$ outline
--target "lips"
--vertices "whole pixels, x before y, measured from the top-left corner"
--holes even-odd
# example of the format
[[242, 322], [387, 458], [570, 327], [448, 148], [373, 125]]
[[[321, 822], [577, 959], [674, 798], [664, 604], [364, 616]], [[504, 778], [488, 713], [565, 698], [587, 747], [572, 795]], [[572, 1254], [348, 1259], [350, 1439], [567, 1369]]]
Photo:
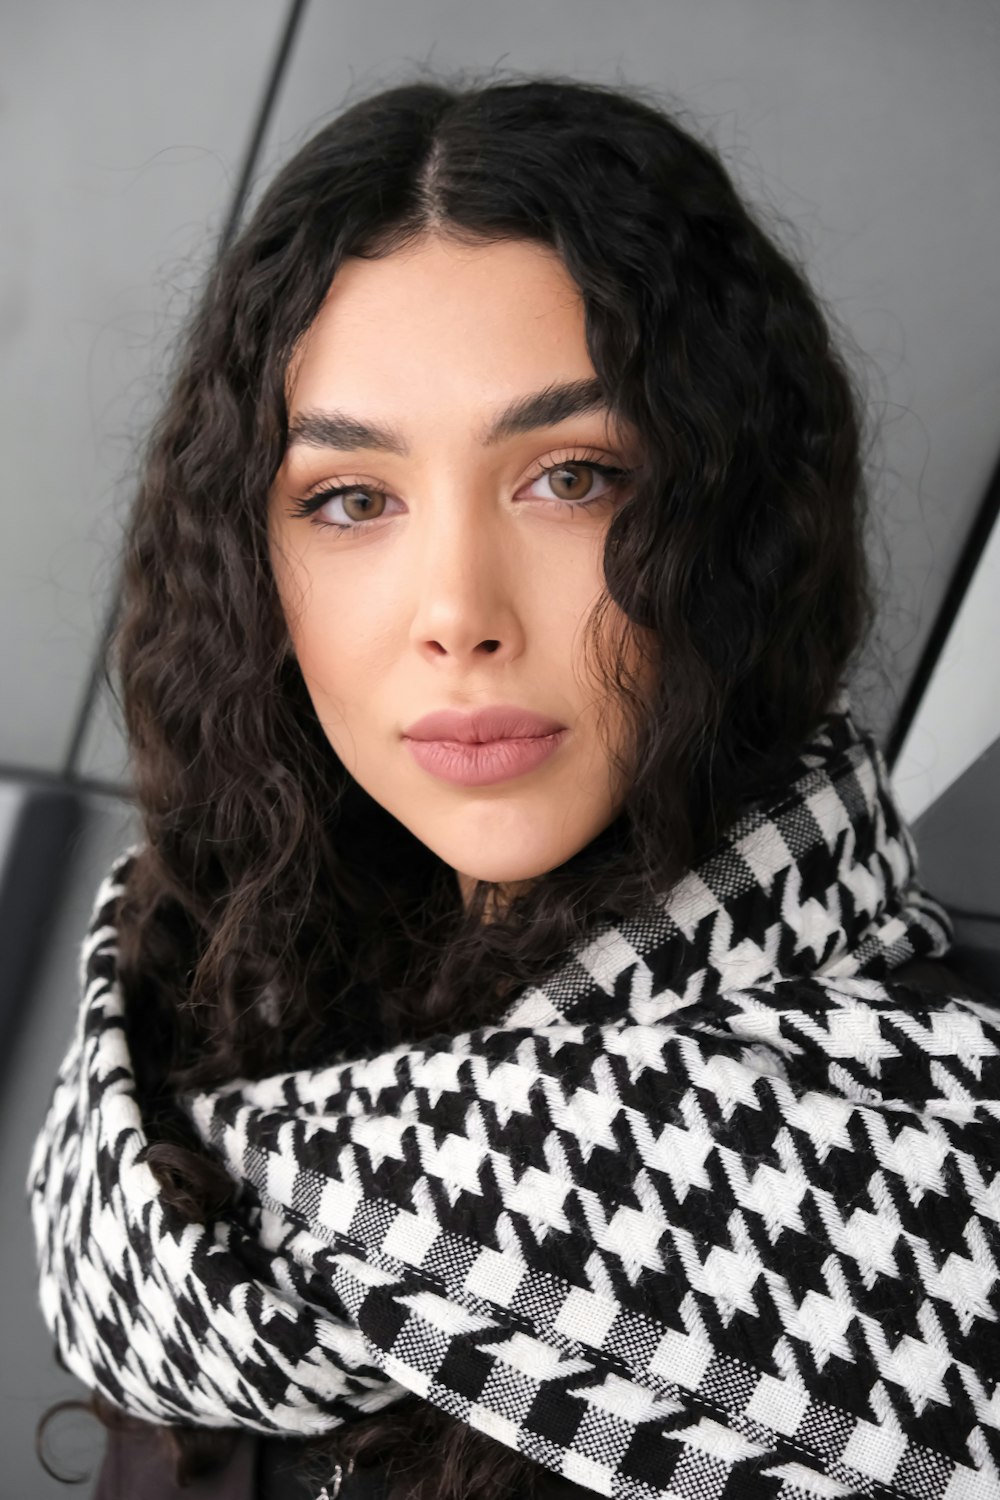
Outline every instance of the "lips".
[[432, 775], [464, 787], [482, 787], [520, 777], [542, 765], [558, 750], [569, 734], [568, 728], [549, 716], [512, 705], [495, 705], [467, 712], [443, 709], [426, 715], [403, 731], [403, 742], [418, 764]]
[[511, 705], [495, 705], [471, 711], [443, 710], [427, 714], [403, 731], [404, 738], [420, 741], [456, 742], [464, 744], [483, 744], [497, 741], [534, 739], [550, 736], [564, 730], [566, 726], [548, 716]]

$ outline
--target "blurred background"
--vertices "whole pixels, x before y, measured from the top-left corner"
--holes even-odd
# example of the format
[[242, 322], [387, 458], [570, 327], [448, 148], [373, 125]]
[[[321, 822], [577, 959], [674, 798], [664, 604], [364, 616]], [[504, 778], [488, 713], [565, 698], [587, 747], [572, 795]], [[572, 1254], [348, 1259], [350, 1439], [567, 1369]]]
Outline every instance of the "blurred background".
[[[1000, 6], [990, 0], [602, 0], [197, 0], [158, 6], [127, 0], [7, 0], [0, 10], [0, 426], [7, 475], [0, 505], [0, 1138], [3, 1213], [0, 1217], [0, 1500], [73, 1494], [45, 1475], [34, 1454], [34, 1425], [49, 1403], [84, 1393], [57, 1365], [37, 1306], [33, 1243], [24, 1190], [28, 1159], [76, 1013], [78, 948], [96, 888], [112, 857], [135, 837], [123, 740], [97, 664], [115, 602], [117, 542], [146, 426], [156, 410], [170, 348], [212, 257], [279, 163], [323, 121], [357, 98], [412, 77], [414, 69], [547, 72], [654, 89], [713, 142], [770, 227], [799, 254], [851, 343], [880, 434], [871, 459], [876, 517], [871, 553], [883, 600], [877, 634], [852, 686], [856, 716], [877, 734], [919, 843], [925, 884], [951, 909], [964, 965], [1000, 993], [1000, 524]], [[71, 1414], [53, 1421], [45, 1448], [62, 1472], [85, 1474], [104, 1446], [96, 1422]]]

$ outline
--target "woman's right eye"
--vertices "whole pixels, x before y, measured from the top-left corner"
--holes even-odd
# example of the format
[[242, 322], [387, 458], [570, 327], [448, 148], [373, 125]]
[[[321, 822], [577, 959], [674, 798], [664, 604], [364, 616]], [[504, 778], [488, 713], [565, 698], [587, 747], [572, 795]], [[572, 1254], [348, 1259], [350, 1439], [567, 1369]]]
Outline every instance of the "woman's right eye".
[[[289, 513], [296, 517], [310, 517], [315, 525], [343, 532], [365, 529], [365, 523], [382, 518], [388, 497], [387, 493], [372, 486], [350, 485], [340, 485], [328, 487], [310, 496], [297, 498]], [[316, 512], [335, 500], [340, 500], [347, 520], [341, 521], [322, 519]]]

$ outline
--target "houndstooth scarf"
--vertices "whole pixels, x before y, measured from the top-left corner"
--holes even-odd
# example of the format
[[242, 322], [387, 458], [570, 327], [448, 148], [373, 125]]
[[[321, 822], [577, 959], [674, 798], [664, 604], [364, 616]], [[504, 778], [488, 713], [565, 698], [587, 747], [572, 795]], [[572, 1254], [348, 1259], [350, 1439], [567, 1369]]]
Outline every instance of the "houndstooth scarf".
[[185, 1112], [242, 1189], [226, 1218], [187, 1225], [161, 1199], [148, 1166], [116, 975], [115, 903], [137, 845], [124, 852], [99, 888], [82, 952], [79, 1020], [32, 1157], [28, 1185], [39, 1256], [41, 1310], [68, 1368], [119, 1406], [149, 1420], [304, 1434], [327, 1430], [414, 1393], [584, 1487], [628, 1499], [901, 1496], [930, 1500], [996, 1500], [1000, 1493], [1000, 1010], [893, 982], [891, 971], [912, 956], [944, 954], [952, 934], [946, 913], [919, 887], [912, 837], [900, 818], [877, 746], [853, 724], [844, 694], [804, 749], [786, 792], [742, 815], [716, 849], [651, 910], [597, 932], [554, 977], [520, 992], [497, 1025], [184, 1097]]

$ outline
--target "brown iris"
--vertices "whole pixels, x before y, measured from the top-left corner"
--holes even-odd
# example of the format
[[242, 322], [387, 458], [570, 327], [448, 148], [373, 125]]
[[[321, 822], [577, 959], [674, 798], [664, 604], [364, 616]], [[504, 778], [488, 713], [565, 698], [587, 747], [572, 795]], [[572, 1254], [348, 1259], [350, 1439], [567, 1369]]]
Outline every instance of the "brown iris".
[[[378, 490], [353, 489], [340, 497], [340, 502], [343, 506], [343, 512], [353, 520], [372, 520], [375, 516], [380, 516], [385, 509], [385, 495], [379, 495]], [[352, 504], [357, 508], [357, 515], [352, 508]]]
[[[558, 497], [569, 500], [584, 498], [592, 486], [595, 475], [593, 469], [579, 464], [566, 463], [558, 465], [555, 469], [549, 470], [545, 476], [553, 487], [554, 493], [558, 494], [557, 486], [561, 481], [560, 476], [570, 473], [578, 488], [572, 492]], [[581, 493], [579, 486], [581, 480], [586, 482]]]

